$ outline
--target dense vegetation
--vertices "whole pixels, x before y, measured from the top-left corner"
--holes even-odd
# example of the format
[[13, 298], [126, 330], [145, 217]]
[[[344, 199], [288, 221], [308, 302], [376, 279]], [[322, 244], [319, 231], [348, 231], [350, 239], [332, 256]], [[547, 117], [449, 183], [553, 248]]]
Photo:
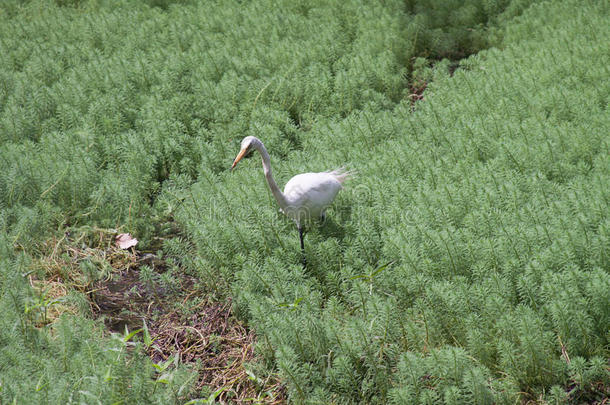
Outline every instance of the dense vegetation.
[[[140, 239], [139, 249], [160, 249], [176, 263], [155, 280], [171, 288], [178, 271], [198, 278], [201, 291], [221, 299], [232, 296], [237, 312], [259, 335], [257, 373], [279, 373], [293, 402], [380, 403], [511, 403], [528, 398], [557, 403], [600, 400], [610, 388], [610, 197], [608, 4], [600, 1], [450, 0], [294, 2], [103, 1], [12, 1], [0, 5], [0, 402], [183, 402], [200, 394], [192, 391], [193, 375], [179, 365], [166, 375], [144, 355], [136, 336], [109, 335], [91, 315], [84, 293], [73, 291], [65, 299], [78, 310], [51, 323], [40, 321], [51, 302], [27, 280], [31, 274], [43, 281], [47, 275], [39, 264], [48, 240], [98, 229], [129, 231]], [[271, 154], [274, 172], [281, 185], [296, 173], [347, 166], [360, 174], [340, 193], [326, 223], [306, 233], [308, 267], [300, 267], [298, 239], [293, 225], [280, 214], [264, 182], [258, 158], [248, 160], [232, 173], [227, 170], [243, 136], [261, 137]], [[107, 269], [94, 264], [81, 269], [91, 279], [104, 279]], [[423, 100], [413, 103], [412, 90], [426, 86]], [[460, 62], [458, 70], [453, 61], [492, 46]]]

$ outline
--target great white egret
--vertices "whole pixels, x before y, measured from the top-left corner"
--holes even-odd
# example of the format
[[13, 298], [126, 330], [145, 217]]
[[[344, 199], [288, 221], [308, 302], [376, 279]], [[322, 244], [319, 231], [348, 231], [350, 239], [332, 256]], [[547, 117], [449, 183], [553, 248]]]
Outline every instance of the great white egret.
[[326, 172], [299, 174], [291, 178], [285, 186], [283, 194], [279, 188], [272, 175], [269, 155], [263, 143], [257, 138], [253, 136], [246, 136], [241, 143], [241, 149], [230, 168], [233, 169], [241, 159], [253, 149], [257, 150], [261, 154], [263, 169], [267, 183], [282, 212], [295, 221], [298, 229], [301, 249], [304, 254], [303, 225], [311, 219], [323, 218], [326, 210], [333, 201], [337, 194], [342, 188], [342, 184], [350, 177], [351, 173], [340, 169]]

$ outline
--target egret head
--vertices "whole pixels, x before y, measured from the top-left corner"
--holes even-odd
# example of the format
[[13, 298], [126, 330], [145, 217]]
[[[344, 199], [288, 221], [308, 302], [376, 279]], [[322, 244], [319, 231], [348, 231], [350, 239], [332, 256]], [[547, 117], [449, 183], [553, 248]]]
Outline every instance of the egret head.
[[260, 142], [256, 137], [252, 136], [247, 136], [242, 140], [241, 145], [241, 149], [239, 153], [235, 159], [231, 167], [231, 169], [233, 169], [241, 159], [245, 156], [253, 149], [254, 149], [255, 145]]

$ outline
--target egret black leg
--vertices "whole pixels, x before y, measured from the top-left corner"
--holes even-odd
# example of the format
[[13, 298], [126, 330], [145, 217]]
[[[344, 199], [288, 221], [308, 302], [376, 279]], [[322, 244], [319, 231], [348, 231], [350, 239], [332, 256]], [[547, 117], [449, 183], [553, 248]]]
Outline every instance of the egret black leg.
[[298, 228], [300, 241], [301, 250], [304, 252], [304, 245], [303, 232], [303, 228], [299, 226]]
[[303, 230], [302, 226], [299, 226], [298, 229], [299, 233], [300, 243], [302, 255], [302, 262], [305, 267], [306, 265], [306, 259], [304, 245], [304, 239]]

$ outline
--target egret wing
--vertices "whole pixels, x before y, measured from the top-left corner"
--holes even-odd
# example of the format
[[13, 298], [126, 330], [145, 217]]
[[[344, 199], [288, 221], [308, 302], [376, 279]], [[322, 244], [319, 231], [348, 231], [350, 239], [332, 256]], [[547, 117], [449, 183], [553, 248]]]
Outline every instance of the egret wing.
[[291, 205], [297, 208], [309, 210], [312, 215], [319, 215], [321, 211], [328, 207], [332, 202], [342, 187], [340, 182], [330, 173], [325, 172], [321, 173], [306, 173], [295, 176], [286, 184], [284, 193]]

